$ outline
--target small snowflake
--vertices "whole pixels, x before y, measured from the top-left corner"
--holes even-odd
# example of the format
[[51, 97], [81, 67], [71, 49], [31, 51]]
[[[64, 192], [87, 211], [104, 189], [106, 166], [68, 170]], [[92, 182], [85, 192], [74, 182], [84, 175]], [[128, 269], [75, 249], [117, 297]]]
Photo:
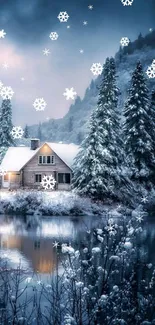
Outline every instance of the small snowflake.
[[77, 94], [74, 90], [73, 86], [72, 88], [68, 89], [70, 88], [66, 88], [64, 93], [63, 94], [66, 98], [66, 100], [73, 99], [74, 101], [74, 98]]
[[122, 4], [125, 6], [131, 6], [132, 5], [134, 0], [121, 0]]
[[7, 174], [7, 171], [5, 169], [1, 168], [0, 169], [0, 175], [3, 176]]
[[57, 250], [59, 243], [60, 242], [56, 242], [56, 240], [53, 244], [53, 249], [55, 247]]
[[151, 28], [150, 27], [149, 32], [152, 32], [153, 30], [153, 28]]
[[42, 180], [41, 184], [45, 190], [52, 189], [53, 190], [56, 183], [56, 182], [53, 176], [51, 175], [49, 176], [44, 176]]
[[149, 66], [146, 72], [149, 78], [155, 78], [155, 70], [153, 66]]
[[68, 24], [67, 29], [70, 29], [70, 25], [69, 26]]
[[102, 66], [100, 63], [93, 63], [93, 66], [92, 64], [90, 71], [91, 69], [91, 72], [95, 75], [101, 75], [102, 71], [103, 71], [103, 67]]
[[137, 216], [136, 217], [137, 222], [141, 222], [140, 223], [143, 221], [143, 216], [139, 215]]
[[12, 100], [11, 99], [14, 93], [11, 87], [2, 87], [1, 91], [0, 89], [0, 94], [3, 100], [8, 99]]
[[93, 9], [93, 5], [89, 5], [88, 7], [91, 11]]
[[83, 25], [85, 26], [89, 23], [87, 21], [83, 21]]
[[8, 63], [6, 62], [3, 63], [3, 68], [7, 70], [9, 67]]
[[121, 39], [120, 44], [123, 46], [128, 46], [130, 42], [131, 41], [127, 38], [129, 37], [124, 37], [122, 38]]
[[108, 222], [108, 224], [105, 228], [109, 234], [111, 237], [111, 235], [115, 235], [117, 233], [115, 225], [113, 222], [113, 219], [109, 219]]
[[50, 50], [45, 48], [43, 51], [43, 54], [47, 56], [50, 54]]
[[4, 29], [0, 30], [0, 38], [4, 38], [6, 34], [4, 30], [2, 30]]
[[40, 280], [38, 280], [37, 283], [38, 285], [42, 285], [42, 281]]
[[60, 12], [57, 18], [61, 21], [59, 22], [67, 22], [69, 18], [69, 16], [66, 11], [64, 12]]
[[144, 203], [148, 202], [148, 198], [146, 196], [141, 198], [141, 202]]
[[22, 138], [22, 137], [24, 133], [23, 129], [19, 126], [15, 127], [13, 127], [11, 132], [10, 132], [13, 138], [16, 139]]
[[44, 110], [47, 104], [46, 103], [44, 99], [42, 98], [37, 98], [33, 104], [33, 107], [37, 110], [35, 111], [40, 111]]
[[21, 81], [25, 81], [25, 78], [23, 77], [21, 77]]
[[85, 50], [81, 49], [79, 50], [82, 55], [84, 52], [84, 51]]
[[57, 40], [59, 36], [57, 32], [51, 32], [49, 36], [51, 40]]

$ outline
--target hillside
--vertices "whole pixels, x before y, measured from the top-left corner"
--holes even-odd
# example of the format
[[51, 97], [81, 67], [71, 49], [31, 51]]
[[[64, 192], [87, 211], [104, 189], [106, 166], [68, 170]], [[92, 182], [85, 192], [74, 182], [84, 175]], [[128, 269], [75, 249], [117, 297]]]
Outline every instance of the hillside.
[[[61, 141], [68, 143], [74, 143], [79, 144], [83, 139], [86, 132], [89, 118], [93, 108], [94, 108], [97, 103], [98, 93], [98, 87], [100, 83], [102, 76], [98, 76], [95, 80], [92, 80], [90, 86], [87, 88], [83, 100], [79, 97], [76, 98], [75, 103], [71, 105], [69, 111], [63, 118], [54, 120], [55, 119], [51, 119], [47, 122], [42, 123], [41, 127], [42, 135], [42, 141], [47, 140], [58, 142]], [[117, 69], [118, 81], [118, 85], [121, 91], [119, 102], [119, 110], [122, 111], [124, 104], [125, 99], [127, 95], [127, 90], [129, 86], [132, 73], [135, 67], [138, 60], [140, 60], [142, 64], [145, 71], [155, 58], [155, 31], [153, 31], [144, 37], [140, 34], [138, 38], [134, 42], [130, 42], [129, 46], [122, 49], [121, 47], [115, 56]], [[38, 125], [29, 126], [30, 136], [37, 136]], [[150, 93], [154, 87], [155, 89], [155, 79], [149, 79], [146, 74], [148, 81], [148, 86]]]

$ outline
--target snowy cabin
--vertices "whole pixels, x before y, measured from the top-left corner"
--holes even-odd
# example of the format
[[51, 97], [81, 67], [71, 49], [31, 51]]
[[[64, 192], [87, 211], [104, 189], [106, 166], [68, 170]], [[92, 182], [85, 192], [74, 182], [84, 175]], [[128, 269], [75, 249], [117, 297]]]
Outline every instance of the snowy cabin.
[[11, 189], [26, 188], [40, 188], [42, 179], [44, 176], [48, 176], [52, 175], [56, 181], [55, 189], [60, 190], [71, 190], [72, 168], [73, 161], [78, 151], [78, 146], [73, 144], [53, 143], [47, 142], [41, 145], [39, 139], [31, 139], [31, 147], [19, 146], [21, 147], [9, 147], [2, 161], [0, 168], [8, 173], [2, 175], [1, 183], [1, 187]]

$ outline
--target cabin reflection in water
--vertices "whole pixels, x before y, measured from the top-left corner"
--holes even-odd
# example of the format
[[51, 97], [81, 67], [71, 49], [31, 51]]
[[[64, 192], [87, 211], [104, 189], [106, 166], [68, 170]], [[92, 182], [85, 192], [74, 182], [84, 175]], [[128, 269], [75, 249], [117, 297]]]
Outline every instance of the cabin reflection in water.
[[[35, 238], [10, 235], [9, 236], [0, 234], [0, 247], [3, 252], [6, 251], [8, 261], [10, 261], [17, 267], [18, 264], [24, 257], [28, 263], [28, 267], [32, 269], [32, 271], [42, 273], [44, 274], [53, 272], [56, 266], [57, 260], [56, 248], [53, 248], [53, 240], [46, 238], [41, 238], [35, 237]], [[12, 253], [18, 252], [17, 257], [18, 258], [14, 258], [15, 254]], [[18, 263], [17, 262], [18, 259]]]

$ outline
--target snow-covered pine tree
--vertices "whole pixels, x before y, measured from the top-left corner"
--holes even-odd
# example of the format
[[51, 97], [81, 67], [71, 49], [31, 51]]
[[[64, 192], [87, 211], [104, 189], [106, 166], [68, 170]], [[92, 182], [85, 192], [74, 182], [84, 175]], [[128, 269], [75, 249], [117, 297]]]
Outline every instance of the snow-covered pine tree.
[[29, 138], [29, 132], [27, 124], [24, 129], [24, 138], [27, 138], [25, 139]]
[[14, 143], [11, 133], [12, 127], [13, 129], [12, 120], [12, 112], [11, 101], [8, 99], [6, 99], [2, 101], [2, 103], [0, 115], [0, 147], [8, 147], [15, 144]]
[[141, 182], [145, 181], [151, 177], [152, 172], [154, 163], [154, 148], [152, 136], [152, 132], [153, 122], [151, 114], [152, 110], [150, 107], [149, 100], [148, 90], [146, 85], [146, 81], [141, 63], [138, 62], [135, 70], [132, 75], [131, 88], [129, 89], [129, 93], [128, 98], [125, 104], [124, 113], [125, 119], [124, 126], [125, 144], [126, 152], [131, 161], [132, 161], [135, 168], [133, 174], [133, 179], [137, 178]]
[[97, 198], [112, 197], [117, 197], [116, 193], [121, 183], [121, 166], [123, 158], [122, 141], [120, 135], [120, 127], [119, 118], [117, 110], [117, 107], [119, 91], [116, 85], [116, 75], [115, 62], [113, 58], [108, 58], [105, 63], [103, 73], [103, 79], [100, 86], [99, 93], [99, 97], [97, 107], [93, 112], [91, 116], [88, 135], [81, 145], [81, 149], [75, 160], [74, 170], [73, 187], [76, 188], [79, 193], [89, 195]]

